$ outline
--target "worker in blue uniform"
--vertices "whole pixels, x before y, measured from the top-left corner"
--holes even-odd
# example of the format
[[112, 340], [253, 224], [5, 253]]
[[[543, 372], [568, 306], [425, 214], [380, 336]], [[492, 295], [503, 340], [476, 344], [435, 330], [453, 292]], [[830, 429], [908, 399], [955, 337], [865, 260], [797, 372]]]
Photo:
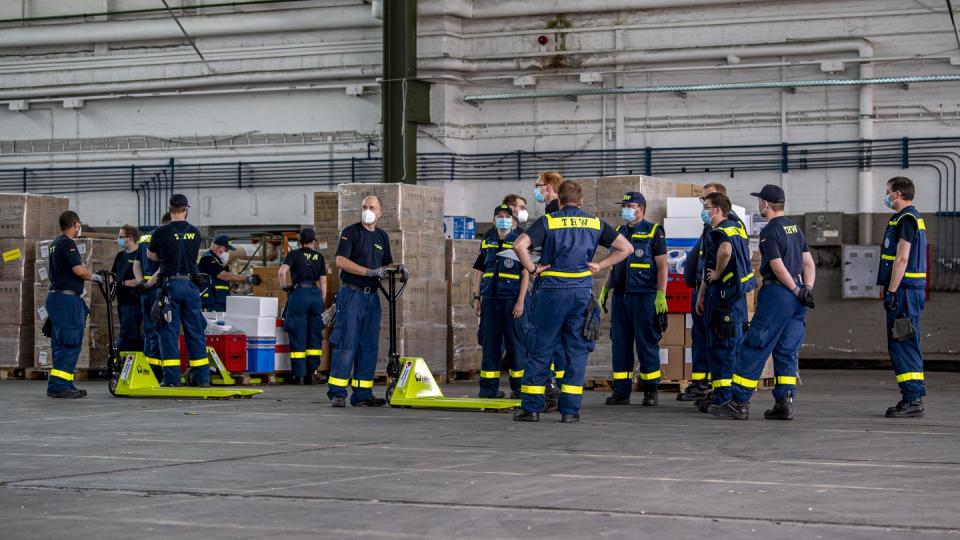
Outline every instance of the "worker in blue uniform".
[[[386, 404], [386, 400], [374, 397], [372, 390], [378, 355], [381, 309], [378, 294], [379, 280], [386, 276], [386, 271], [393, 263], [388, 234], [376, 226], [382, 215], [382, 203], [377, 196], [368, 196], [362, 202], [361, 221], [348, 226], [341, 232], [336, 254], [336, 266], [341, 269], [341, 286], [336, 297], [336, 314], [330, 339], [333, 355], [328, 383], [328, 396], [333, 407], [345, 407], [348, 387], [352, 386], [350, 401], [353, 406], [379, 407]], [[402, 272], [401, 280], [406, 281], [406, 272]]]
[[[599, 332], [599, 307], [592, 293], [592, 275], [625, 259], [632, 250], [629, 241], [600, 219], [582, 211], [583, 191], [576, 181], [565, 181], [559, 189], [561, 210], [547, 214], [538, 220], [514, 242], [514, 249], [524, 269], [534, 275], [539, 275], [530, 308], [530, 329], [527, 335], [527, 358], [521, 388], [521, 410], [514, 415], [514, 421], [537, 422], [545, 404], [544, 396], [550, 373], [549, 366], [558, 342], [563, 345], [567, 362], [560, 388], [559, 408], [562, 423], [578, 422], [588, 355]], [[591, 262], [598, 245], [610, 248], [609, 254], [599, 262]], [[539, 264], [532, 263], [529, 249], [542, 247]]]
[[299, 248], [288, 253], [279, 269], [278, 275], [280, 286], [289, 294], [284, 313], [284, 327], [289, 336], [291, 365], [294, 384], [314, 384], [316, 372], [321, 362], [324, 325], [322, 315], [325, 309], [326, 283], [326, 264], [322, 255], [313, 249], [316, 243], [316, 233], [312, 227], [302, 228], [299, 235]]
[[634, 379], [634, 349], [639, 360], [639, 380], [644, 394], [642, 405], [655, 407], [658, 403], [657, 387], [661, 378], [659, 346], [662, 331], [660, 321], [667, 313], [666, 291], [668, 270], [664, 228], [645, 219], [646, 199], [640, 192], [627, 192], [621, 202], [621, 216], [625, 223], [617, 228], [618, 232], [630, 241], [633, 249], [627, 259], [613, 266], [601, 291], [600, 302], [606, 312], [607, 298], [613, 293], [610, 336], [612, 343], [613, 393], [606, 400], [606, 405], [629, 405]]
[[118, 351], [142, 351], [143, 345], [142, 323], [143, 319], [139, 297], [135, 288], [139, 283], [134, 271], [135, 262], [139, 251], [139, 230], [131, 225], [124, 225], [119, 231], [117, 242], [121, 250], [116, 254], [111, 271], [118, 279], [116, 296], [118, 320], [120, 326], [119, 335], [115, 344]]
[[[143, 287], [139, 297], [142, 314], [144, 339], [143, 354], [157, 380], [161, 382], [163, 374], [160, 357], [159, 338], [156, 325], [151, 317], [151, 313], [157, 294], [159, 277], [156, 273], [158, 263], [149, 259], [148, 254], [148, 247], [152, 238], [152, 233], [140, 235], [138, 254], [134, 264], [134, 274]], [[160, 221], [160, 225], [167, 225], [171, 220], [169, 212], [165, 212]]]
[[103, 276], [93, 273], [85, 267], [74, 239], [80, 237], [82, 228], [79, 217], [74, 211], [65, 211], [59, 217], [60, 235], [55, 238], [49, 249], [49, 269], [50, 285], [45, 304], [50, 324], [52, 347], [52, 367], [48, 375], [47, 396], [54, 398], [81, 398], [87, 395], [86, 390], [77, 389], [73, 384], [74, 374], [81, 349], [89, 309], [82, 297], [84, 290], [84, 281], [103, 282]]
[[[707, 236], [712, 229], [710, 223], [705, 223], [702, 233], [695, 245], [687, 255], [684, 270], [684, 283], [693, 290], [691, 297], [691, 358], [691, 383], [676, 396], [678, 401], [693, 401], [695, 406], [709, 404], [712, 400], [707, 343], [707, 331], [703, 316], [697, 313], [696, 305], [700, 287], [705, 271], [706, 260], [704, 256], [704, 249]], [[727, 194], [726, 186], [719, 183], [708, 183], [702, 187], [702, 197], [715, 193]], [[746, 229], [741, 218], [732, 210], [728, 217], [742, 228]]]
[[761, 258], [760, 273], [763, 285], [758, 293], [757, 308], [744, 338], [733, 372], [732, 399], [728, 402], [710, 407], [709, 412], [715, 416], [746, 420], [749, 415], [749, 404], [767, 359], [772, 353], [774, 364], [775, 386], [773, 393], [775, 405], [764, 413], [765, 419], [792, 420], [798, 372], [798, 357], [804, 337], [806, 309], [814, 307], [813, 292], [815, 281], [815, 264], [799, 226], [784, 215], [785, 193], [779, 186], [765, 185], [760, 191], [751, 195], [758, 197], [758, 211], [768, 222], [759, 235]]
[[728, 197], [720, 193], [712, 193], [704, 197], [701, 219], [713, 227], [706, 239], [704, 254], [706, 262], [704, 279], [698, 292], [697, 312], [703, 316], [707, 332], [707, 345], [713, 394], [712, 403], [701, 403], [698, 410], [707, 413], [710, 405], [719, 405], [731, 400], [734, 363], [738, 356], [743, 334], [743, 325], [747, 322], [746, 293], [756, 288], [756, 282], [751, 267], [747, 234], [744, 228], [729, 218], [731, 203]]
[[148, 249], [148, 258], [159, 263], [157, 272], [159, 288], [156, 301], [161, 303], [162, 311], [160, 319], [156, 320], [163, 375], [162, 386], [179, 386], [181, 381], [179, 339], [181, 324], [187, 349], [188, 366], [187, 380], [190, 385], [208, 387], [210, 383], [210, 370], [206, 347], [205, 331], [206, 321], [202, 314], [199, 289], [196, 283], [198, 254], [202, 241], [200, 232], [186, 220], [189, 206], [187, 197], [181, 194], [173, 194], [169, 200], [170, 223], [154, 230]]
[[509, 205], [504, 203], [494, 208], [494, 226], [485, 233], [481, 242], [480, 252], [474, 264], [474, 292], [473, 305], [479, 320], [478, 336], [482, 350], [482, 359], [479, 386], [479, 397], [503, 398], [505, 394], [499, 388], [502, 361], [505, 349], [509, 365], [509, 374], [511, 397], [516, 398], [519, 394], [525, 353], [515, 320], [523, 317], [529, 276], [516, 260], [498, 255], [501, 251], [513, 249], [515, 240], [522, 232]]
[[[567, 361], [564, 347], [558, 341], [550, 366], [550, 377], [546, 385], [544, 412], [549, 413], [558, 410], [559, 388], [563, 383]], [[534, 189], [534, 194], [536, 201], [545, 205], [545, 213], [549, 214], [560, 210], [559, 190], [564, 180], [561, 174], [555, 171], [544, 171], [539, 174]], [[534, 286], [533, 293], [537, 290]]]
[[215, 237], [210, 248], [200, 258], [198, 262], [198, 271], [209, 276], [209, 283], [201, 292], [201, 302], [204, 311], [213, 312], [226, 312], [226, 300], [230, 293], [230, 283], [249, 283], [255, 285], [260, 285], [260, 277], [255, 275], [245, 276], [230, 272], [226, 270], [226, 265], [229, 259], [229, 253], [237, 249], [232, 245], [229, 235], [221, 234]]
[[927, 264], [927, 244], [924, 220], [913, 204], [915, 193], [914, 183], [907, 177], [895, 177], [887, 182], [884, 202], [885, 206], [897, 212], [888, 222], [883, 239], [877, 284], [884, 287], [883, 305], [885, 309], [888, 351], [893, 365], [902, 399], [894, 406], [887, 409], [886, 416], [891, 418], [920, 417], [924, 415], [923, 398], [925, 391], [923, 358], [920, 342], [920, 317], [924, 308]]

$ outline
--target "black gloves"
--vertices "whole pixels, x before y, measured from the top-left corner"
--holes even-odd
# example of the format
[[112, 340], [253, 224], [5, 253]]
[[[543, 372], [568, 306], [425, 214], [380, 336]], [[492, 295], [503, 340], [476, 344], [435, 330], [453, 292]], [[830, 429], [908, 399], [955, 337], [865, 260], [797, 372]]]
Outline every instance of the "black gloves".
[[800, 293], [797, 295], [799, 300], [800, 300], [801, 304], [809, 308], [815, 308], [815, 303], [813, 295], [811, 288], [801, 287]]
[[262, 281], [262, 280], [259, 275], [254, 274], [246, 277], [246, 282], [255, 286], [261, 285]]
[[897, 307], [896, 296], [896, 292], [885, 291], [883, 299], [883, 305], [886, 310], [891, 311], [895, 311]]
[[398, 265], [397, 269], [400, 273], [400, 282], [402, 283], [406, 283], [410, 277], [409, 274], [405, 268], [401, 263], [400, 265]]

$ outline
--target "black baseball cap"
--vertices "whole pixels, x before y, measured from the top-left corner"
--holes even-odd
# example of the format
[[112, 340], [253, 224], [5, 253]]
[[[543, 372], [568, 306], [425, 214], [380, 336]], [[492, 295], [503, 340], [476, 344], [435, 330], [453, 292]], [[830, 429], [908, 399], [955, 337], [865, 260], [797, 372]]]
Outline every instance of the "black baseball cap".
[[513, 216], [513, 212], [509, 205], [503, 204], [502, 204], [495, 207], [494, 212], [494, 216], [498, 215], [501, 212], [506, 212], [511, 216]]
[[301, 243], [308, 243], [316, 240], [316, 235], [315, 230], [311, 227], [303, 227], [300, 232], [300, 239]]
[[180, 193], [171, 195], [169, 202], [170, 207], [189, 207], [188, 200], [186, 196]]
[[633, 204], [633, 203], [645, 206], [647, 202], [643, 194], [636, 192], [627, 192], [623, 197], [621, 201], [616, 204], [622, 205], [627, 204]]
[[227, 248], [229, 251], [233, 251], [237, 249], [230, 243], [230, 237], [225, 234], [221, 234], [214, 237], [213, 244]]
[[785, 203], [785, 192], [781, 187], [769, 184], [764, 186], [759, 192], [750, 193], [751, 196], [754, 196], [771, 203]]

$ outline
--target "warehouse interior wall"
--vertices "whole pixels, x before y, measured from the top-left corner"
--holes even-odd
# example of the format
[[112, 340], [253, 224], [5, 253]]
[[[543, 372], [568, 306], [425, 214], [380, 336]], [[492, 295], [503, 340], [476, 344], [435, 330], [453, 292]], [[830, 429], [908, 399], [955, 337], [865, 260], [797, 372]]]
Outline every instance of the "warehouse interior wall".
[[[780, 81], [958, 73], [960, 55], [944, 4], [938, 1], [848, 0], [660, 2], [655, 0], [536, 3], [513, 0], [430, 0], [419, 3], [419, 76], [431, 83], [431, 121], [418, 130], [419, 151], [465, 153], [598, 150], [859, 140], [868, 122], [874, 138], [960, 136], [960, 94], [953, 83], [872, 86], [868, 115], [861, 110], [863, 96], [857, 87], [773, 89], [535, 99], [465, 103], [465, 96], [516, 91], [659, 86], [677, 84]], [[381, 28], [365, 1], [315, 0], [203, 8], [203, 0], [170, 1], [204, 58], [199, 56], [165, 11], [124, 15], [123, 11], [158, 7], [148, 0], [0, 0], [0, 169], [209, 162], [326, 159], [379, 155]], [[920, 212], [939, 210], [938, 181], [932, 169], [875, 167], [871, 186], [873, 196], [860, 205], [860, 171], [853, 167], [773, 173], [716, 171], [674, 175], [678, 181], [726, 183], [735, 203], [754, 208], [749, 193], [766, 182], [783, 185], [791, 214], [827, 211], [882, 214], [884, 180], [903, 173], [917, 181]], [[205, 228], [312, 224], [311, 194], [332, 185], [289, 188], [190, 189], [192, 220]], [[816, 309], [807, 323], [818, 344], [803, 355], [883, 355], [881, 310], [865, 301], [839, 300], [839, 270], [823, 265]], [[488, 221], [487, 211], [508, 192], [526, 195], [535, 216], [542, 212], [531, 196], [536, 170], [518, 179], [475, 182], [458, 179], [443, 183], [447, 213]], [[130, 191], [87, 193], [64, 191], [90, 226], [112, 227], [138, 221], [137, 195]], [[936, 322], [955, 320], [960, 310], [951, 293], [935, 293], [928, 304], [924, 344], [930, 354], [957, 355], [957, 344]], [[850, 329], [839, 329], [829, 321], [854, 312]], [[100, 14], [81, 18], [44, 19], [80, 13]]]

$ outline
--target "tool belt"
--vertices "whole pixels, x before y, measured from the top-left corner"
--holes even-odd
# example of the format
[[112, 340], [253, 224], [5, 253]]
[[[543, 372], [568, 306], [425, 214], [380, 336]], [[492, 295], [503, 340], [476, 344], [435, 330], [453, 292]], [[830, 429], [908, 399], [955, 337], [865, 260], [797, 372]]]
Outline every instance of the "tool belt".
[[318, 288], [316, 282], [304, 281], [305, 282], [301, 282], [296, 285], [297, 288]]
[[349, 283], [342, 282], [340, 287], [343, 287], [361, 292], [365, 294], [369, 294], [377, 292], [377, 287], [365, 287]]

